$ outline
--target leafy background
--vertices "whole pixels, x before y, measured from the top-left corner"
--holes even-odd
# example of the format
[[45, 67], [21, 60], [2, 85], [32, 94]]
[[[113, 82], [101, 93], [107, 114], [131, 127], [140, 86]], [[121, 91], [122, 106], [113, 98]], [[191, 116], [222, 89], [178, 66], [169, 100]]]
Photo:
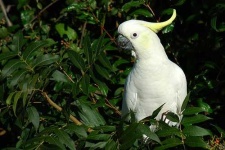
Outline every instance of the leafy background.
[[[31, 1], [27, 0], [7, 1], [0, 0], [1, 9], [0, 14], [0, 83], [0, 149], [7, 149], [120, 149], [225, 149], [224, 134], [225, 134], [224, 111], [225, 104], [224, 100], [225, 92], [224, 79], [225, 51], [225, 22], [224, 18], [225, 12], [225, 0], [214, 1], [206, 0], [202, 1], [190, 0], [149, 0], [131, 1], [121, 0], [117, 1], [109, 0], [86, 0], [82, 1], [74, 0], [61, 1], [57, 0], [47, 1], [41, 0]], [[126, 78], [130, 71], [134, 61], [129, 52], [119, 50], [116, 45], [117, 29], [118, 25], [128, 19], [138, 19], [155, 22], [167, 20], [171, 14], [171, 8], [175, 8], [178, 15], [174, 23], [165, 28], [158, 34], [170, 59], [180, 65], [187, 77], [189, 94], [183, 106], [184, 112], [184, 117], [179, 128], [168, 127], [163, 121], [154, 121], [157, 109], [153, 115], [139, 124], [133, 120], [126, 122], [120, 115], [123, 87]], [[160, 129], [155, 133], [149, 132], [148, 123], [158, 123]], [[149, 138], [148, 142], [143, 141], [142, 136], [144, 132]], [[168, 115], [173, 119], [177, 119], [172, 115]]]

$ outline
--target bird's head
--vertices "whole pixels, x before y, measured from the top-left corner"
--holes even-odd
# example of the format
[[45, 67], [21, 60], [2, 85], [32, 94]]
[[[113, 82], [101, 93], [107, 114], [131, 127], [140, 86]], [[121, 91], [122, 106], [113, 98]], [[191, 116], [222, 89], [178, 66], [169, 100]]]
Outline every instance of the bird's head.
[[136, 55], [138, 55], [144, 51], [157, 48], [158, 44], [160, 44], [160, 41], [157, 35], [155, 34], [163, 28], [172, 23], [172, 22], [176, 17], [176, 12], [177, 11], [173, 10], [173, 14], [169, 20], [162, 22], [155, 23], [151, 22], [148, 22], [140, 20], [132, 20], [126, 21], [119, 25], [118, 29], [118, 33], [120, 34], [118, 37], [118, 46], [123, 49], [135, 51]]

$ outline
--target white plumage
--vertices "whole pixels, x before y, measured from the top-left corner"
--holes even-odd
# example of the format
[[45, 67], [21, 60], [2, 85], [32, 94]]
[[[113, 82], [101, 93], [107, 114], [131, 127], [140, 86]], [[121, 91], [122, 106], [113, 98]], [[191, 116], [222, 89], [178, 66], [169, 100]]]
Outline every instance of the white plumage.
[[[135, 52], [136, 60], [132, 70], [127, 78], [125, 85], [125, 89], [123, 102], [122, 107], [122, 115], [128, 114], [131, 109], [135, 113], [135, 117], [137, 121], [139, 121], [151, 115], [152, 115], [153, 111], [160, 107], [163, 103], [164, 105], [160, 112], [156, 118], [157, 120], [161, 120], [162, 114], [170, 111], [176, 114], [181, 114], [181, 107], [184, 100], [187, 94], [187, 85], [185, 75], [180, 67], [168, 59], [164, 49], [156, 33], [164, 27], [171, 23], [175, 19], [176, 15], [175, 9], [173, 15], [169, 20], [161, 23], [153, 23], [144, 21], [136, 20], [130, 20], [123, 23], [119, 26], [118, 31], [120, 35], [118, 39], [118, 43], [121, 48], [125, 49], [129, 49]], [[170, 125], [175, 125], [175, 122], [166, 122]]]

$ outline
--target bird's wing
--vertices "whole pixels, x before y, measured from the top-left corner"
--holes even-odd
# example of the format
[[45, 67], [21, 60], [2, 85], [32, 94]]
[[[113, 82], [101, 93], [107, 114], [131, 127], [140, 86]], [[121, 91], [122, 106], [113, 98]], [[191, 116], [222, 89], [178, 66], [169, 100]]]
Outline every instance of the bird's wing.
[[127, 78], [125, 85], [124, 98], [123, 97], [122, 108], [122, 116], [123, 116], [130, 112], [130, 110], [134, 111], [136, 106], [137, 100], [137, 90], [135, 88], [133, 81], [131, 79], [131, 73]]

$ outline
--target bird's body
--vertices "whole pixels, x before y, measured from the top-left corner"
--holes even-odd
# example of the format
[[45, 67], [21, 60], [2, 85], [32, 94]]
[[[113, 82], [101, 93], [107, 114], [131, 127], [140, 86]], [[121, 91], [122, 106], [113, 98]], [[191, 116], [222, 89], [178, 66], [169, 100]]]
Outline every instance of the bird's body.
[[[181, 107], [184, 100], [187, 94], [187, 88], [185, 75], [180, 67], [168, 59], [168, 58], [158, 36], [154, 33], [158, 31], [148, 26], [148, 22], [136, 20], [131, 20], [125, 22], [120, 25], [118, 30], [121, 35], [119, 43], [122, 48], [129, 49], [131, 48], [134, 52], [136, 56], [136, 61], [126, 81], [125, 85], [125, 89], [123, 102], [122, 107], [122, 115], [126, 115], [131, 110], [135, 113], [135, 117], [137, 121], [139, 121], [151, 115], [152, 115], [153, 111], [160, 107], [160, 106], [164, 104], [160, 112], [156, 118], [158, 120], [161, 118], [163, 113], [170, 112], [177, 114], [181, 113]], [[175, 125], [172, 121], [168, 125]]]

